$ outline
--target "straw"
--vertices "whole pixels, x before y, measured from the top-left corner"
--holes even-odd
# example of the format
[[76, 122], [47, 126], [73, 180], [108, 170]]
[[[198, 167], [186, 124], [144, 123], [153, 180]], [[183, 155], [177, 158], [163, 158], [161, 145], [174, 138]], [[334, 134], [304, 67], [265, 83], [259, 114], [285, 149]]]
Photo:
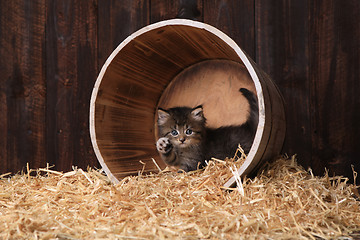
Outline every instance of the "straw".
[[45, 167], [34, 171], [28, 167], [28, 172], [36, 172], [36, 176], [27, 173], [12, 175], [0, 175], [0, 239], [320, 239], [334, 239], [342, 237], [359, 237], [360, 225], [360, 205], [357, 185], [347, 183], [348, 179], [340, 176], [330, 177], [326, 174], [322, 177], [313, 176], [311, 171], [306, 171], [296, 163], [295, 157], [282, 157], [268, 165], [259, 175], [253, 178], [238, 178], [242, 186], [228, 190], [222, 189], [222, 185], [233, 175], [232, 170], [240, 168], [244, 155], [233, 159], [210, 161], [205, 169], [188, 173], [178, 173], [174, 170], [167, 169], [155, 174], [134, 176], [130, 176], [120, 180], [119, 184], [113, 185], [101, 170], [89, 169], [85, 171], [77, 168], [65, 174]]

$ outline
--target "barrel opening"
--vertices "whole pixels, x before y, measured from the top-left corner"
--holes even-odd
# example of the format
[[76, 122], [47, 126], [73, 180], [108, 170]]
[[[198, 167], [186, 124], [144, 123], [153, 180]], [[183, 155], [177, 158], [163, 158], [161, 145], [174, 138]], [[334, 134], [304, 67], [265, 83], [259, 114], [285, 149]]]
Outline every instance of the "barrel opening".
[[[264, 85], [267, 89], [272, 87], [260, 82], [259, 77], [261, 72], [254, 64], [230, 38], [215, 28], [206, 24], [189, 20], [178, 19], [160, 22], [143, 28], [131, 35], [120, 44], [110, 56], [104, 65], [95, 84], [90, 105], [90, 128], [91, 138], [97, 158], [109, 177], [115, 182], [128, 174], [136, 174], [140, 171], [157, 171], [152, 159], [156, 159], [157, 163], [164, 166], [156, 150], [155, 143], [155, 136], [156, 108], [160, 106], [164, 108], [177, 105], [188, 106], [193, 106], [204, 103], [206, 116], [213, 127], [244, 122], [244, 99], [238, 93], [239, 87], [245, 87], [257, 94], [259, 105], [259, 126], [253, 145], [248, 157], [249, 161], [244, 166], [243, 173], [249, 172], [253, 165], [258, 163], [263, 155], [266, 148], [262, 142], [268, 141], [272, 127], [265, 124], [265, 113], [271, 114], [271, 109], [265, 106], [264, 98], [270, 99], [271, 94], [264, 95]], [[225, 115], [229, 117], [218, 117]]]

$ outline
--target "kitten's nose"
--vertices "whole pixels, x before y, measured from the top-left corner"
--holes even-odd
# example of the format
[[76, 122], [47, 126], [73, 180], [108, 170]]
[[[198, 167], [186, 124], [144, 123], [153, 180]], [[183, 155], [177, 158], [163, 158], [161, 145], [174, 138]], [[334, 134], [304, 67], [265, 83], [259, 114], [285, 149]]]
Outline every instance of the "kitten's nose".
[[184, 138], [186, 137], [180, 137], [179, 140], [181, 143], [184, 143], [186, 139]]

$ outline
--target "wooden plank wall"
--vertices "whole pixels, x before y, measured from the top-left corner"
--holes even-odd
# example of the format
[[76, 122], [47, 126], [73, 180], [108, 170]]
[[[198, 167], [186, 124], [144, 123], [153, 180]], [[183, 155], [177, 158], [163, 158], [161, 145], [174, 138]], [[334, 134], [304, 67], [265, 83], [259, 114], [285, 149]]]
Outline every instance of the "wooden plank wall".
[[286, 103], [287, 133], [283, 153], [296, 154], [301, 165], [312, 167], [315, 173], [322, 174], [325, 167], [337, 174], [352, 176], [351, 165], [360, 170], [357, 147], [360, 142], [360, 72], [360, 2], [356, 0], [305, 1], [289, 0], [274, 1], [260, 0], [110, 0], [106, 1], [42, 0], [0, 0], [0, 173], [22, 171], [28, 162], [31, 168], [44, 167], [48, 163], [63, 171], [69, 171], [73, 165], [84, 168], [88, 166], [99, 167], [91, 146], [88, 127], [88, 113], [91, 90], [101, 67], [114, 48], [133, 32], [151, 23], [176, 17], [178, 13], [212, 25], [223, 31], [236, 41], [275, 81], [283, 94]]

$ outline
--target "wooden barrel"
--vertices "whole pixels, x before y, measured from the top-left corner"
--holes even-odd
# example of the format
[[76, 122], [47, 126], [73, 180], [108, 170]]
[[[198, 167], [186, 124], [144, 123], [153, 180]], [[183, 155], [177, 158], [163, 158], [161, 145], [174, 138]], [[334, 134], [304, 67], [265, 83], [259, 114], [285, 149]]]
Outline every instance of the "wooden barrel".
[[[232, 39], [214, 27], [200, 22], [182, 19], [176, 19], [159, 22], [142, 28], [125, 39], [112, 53], [103, 66], [93, 89], [90, 106], [90, 134], [95, 153], [102, 167], [113, 182], [117, 183], [122, 177], [143, 172], [158, 171], [152, 158], [162, 167], [165, 167], [156, 150], [156, 107], [188, 106], [193, 107], [202, 104], [207, 122], [211, 127], [230, 125], [240, 125], [246, 120], [248, 105], [245, 99], [239, 92], [239, 88], [244, 87], [255, 93], [258, 99], [259, 111], [259, 123], [253, 144], [245, 162], [239, 170], [240, 175], [251, 173], [264, 161], [278, 155], [281, 150], [285, 134], [285, 118], [282, 98], [276, 86], [266, 74], [243, 52]], [[235, 181], [231, 178], [226, 185], [229, 186]]]

